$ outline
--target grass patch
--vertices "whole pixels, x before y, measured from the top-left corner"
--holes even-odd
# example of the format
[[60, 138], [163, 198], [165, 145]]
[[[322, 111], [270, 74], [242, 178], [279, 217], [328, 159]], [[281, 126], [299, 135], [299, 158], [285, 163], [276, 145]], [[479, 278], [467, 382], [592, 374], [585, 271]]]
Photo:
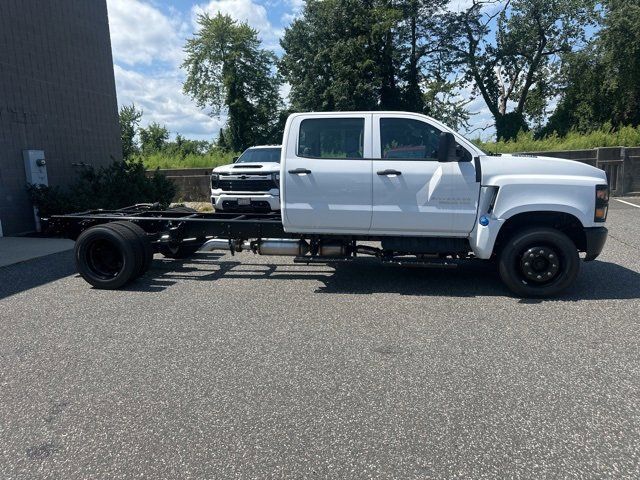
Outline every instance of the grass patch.
[[190, 154], [182, 157], [168, 154], [163, 152], [158, 152], [142, 158], [140, 158], [147, 169], [152, 170], [157, 168], [164, 169], [210, 168], [233, 163], [233, 157], [238, 155], [236, 153], [214, 152], [200, 155], [196, 154]]
[[530, 152], [557, 151], [591, 149], [601, 147], [613, 147], [617, 146], [632, 147], [640, 146], [640, 127], [623, 127], [615, 131], [608, 127], [603, 128], [586, 134], [571, 131], [566, 137], [560, 137], [555, 134], [541, 139], [535, 139], [532, 132], [521, 132], [515, 141], [483, 142], [478, 139], [472, 141], [486, 152], [499, 153]]

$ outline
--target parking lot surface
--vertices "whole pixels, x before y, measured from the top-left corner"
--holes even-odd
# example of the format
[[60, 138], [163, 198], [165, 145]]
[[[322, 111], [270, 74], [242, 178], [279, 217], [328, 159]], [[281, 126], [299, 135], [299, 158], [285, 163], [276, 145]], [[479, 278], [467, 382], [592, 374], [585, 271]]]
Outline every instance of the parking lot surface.
[[201, 254], [186, 262], [157, 258], [150, 272], [123, 291], [95, 291], [75, 274], [70, 252], [0, 269], [0, 479], [256, 478], [409, 479], [436, 478], [640, 478], [640, 207], [640, 199], [626, 198], [627, 204], [613, 200], [609, 219], [610, 237], [601, 258], [583, 265], [578, 282], [561, 298], [541, 301], [516, 299], [503, 287], [495, 271], [473, 264], [449, 271], [386, 267], [371, 261], [334, 267], [297, 265], [287, 258], [238, 255]]

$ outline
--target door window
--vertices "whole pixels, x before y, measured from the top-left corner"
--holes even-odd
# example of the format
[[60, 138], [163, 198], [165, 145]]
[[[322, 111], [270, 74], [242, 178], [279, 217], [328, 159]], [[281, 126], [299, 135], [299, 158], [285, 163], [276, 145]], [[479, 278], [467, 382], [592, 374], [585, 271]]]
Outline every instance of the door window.
[[365, 120], [361, 118], [328, 118], [324, 119], [308, 119], [301, 121], [298, 146], [298, 157], [304, 157], [326, 159], [362, 159], [364, 148], [364, 130]]
[[441, 131], [429, 124], [424, 122], [412, 119], [396, 118], [381, 118], [380, 123], [381, 149], [383, 159], [414, 160], [418, 160], [437, 161], [438, 153], [439, 138]]

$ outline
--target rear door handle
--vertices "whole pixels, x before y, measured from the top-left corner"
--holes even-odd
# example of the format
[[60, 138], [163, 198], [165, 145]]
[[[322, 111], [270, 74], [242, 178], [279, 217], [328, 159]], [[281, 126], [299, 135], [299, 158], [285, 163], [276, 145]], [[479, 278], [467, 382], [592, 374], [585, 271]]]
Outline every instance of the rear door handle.
[[290, 174], [294, 174], [292, 175], [299, 174], [310, 174], [312, 173], [310, 170], [302, 168], [296, 168], [298, 169], [290, 170], [287, 172]]
[[388, 170], [378, 171], [377, 173], [378, 175], [383, 176], [398, 175], [402, 175], [402, 172], [396, 170], [390, 169], [386, 169]]

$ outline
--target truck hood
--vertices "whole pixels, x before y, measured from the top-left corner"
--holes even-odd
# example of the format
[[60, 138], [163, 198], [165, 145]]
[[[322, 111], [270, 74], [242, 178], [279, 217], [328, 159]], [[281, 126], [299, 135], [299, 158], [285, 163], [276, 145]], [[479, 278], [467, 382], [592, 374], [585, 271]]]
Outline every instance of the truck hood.
[[250, 163], [236, 163], [217, 167], [212, 171], [215, 173], [250, 174], [263, 174], [280, 173], [280, 163], [268, 162], [263, 163], [257, 162], [252, 162]]
[[482, 185], [501, 185], [507, 178], [512, 180], [516, 177], [525, 177], [535, 183], [539, 181], [543, 183], [553, 180], [557, 181], [563, 179], [568, 181], [575, 180], [587, 181], [597, 183], [607, 183], [606, 175], [604, 171], [590, 165], [576, 161], [551, 157], [518, 155], [503, 155], [499, 156], [481, 156], [482, 180]]

